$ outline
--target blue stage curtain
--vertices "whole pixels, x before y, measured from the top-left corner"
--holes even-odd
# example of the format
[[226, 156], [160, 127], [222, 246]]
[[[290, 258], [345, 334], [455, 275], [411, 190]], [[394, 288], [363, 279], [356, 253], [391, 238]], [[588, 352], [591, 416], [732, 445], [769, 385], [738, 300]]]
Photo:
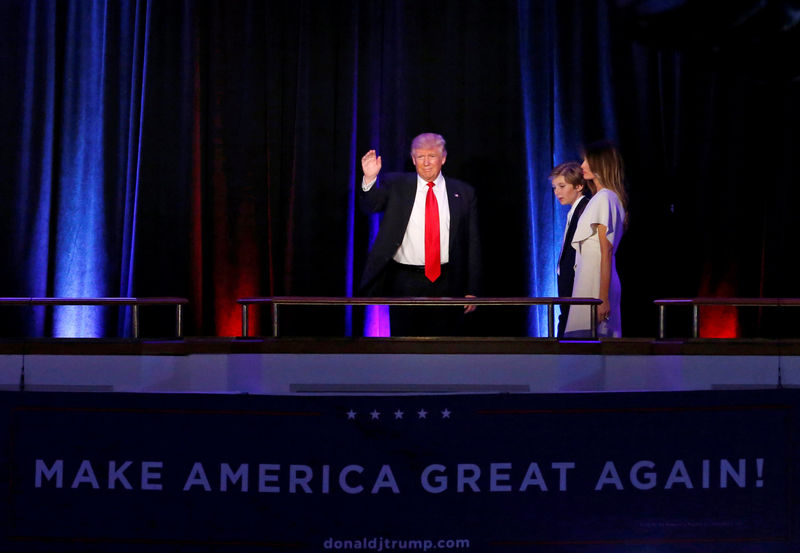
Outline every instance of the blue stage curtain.
[[[31, 1], [6, 4], [3, 16], [4, 52], [8, 57], [5, 74], [9, 87], [3, 97], [10, 125], [4, 126], [3, 149], [15, 156], [3, 165], [10, 257], [3, 260], [9, 269], [3, 283], [5, 295], [78, 297], [128, 295], [133, 292], [131, 278], [138, 168], [138, 129], [147, 24], [145, 3]], [[127, 316], [121, 316], [119, 331], [113, 314], [98, 308], [61, 307], [46, 319], [41, 308], [24, 315], [21, 330], [29, 335], [94, 336], [127, 331]]]

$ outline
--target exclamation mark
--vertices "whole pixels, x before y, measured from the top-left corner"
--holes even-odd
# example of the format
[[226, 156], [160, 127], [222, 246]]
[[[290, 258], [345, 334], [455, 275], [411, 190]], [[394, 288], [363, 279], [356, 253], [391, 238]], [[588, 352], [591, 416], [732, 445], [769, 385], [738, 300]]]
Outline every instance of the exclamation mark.
[[763, 468], [764, 462], [763, 458], [756, 458], [756, 469], [757, 473], [756, 488], [763, 488]]

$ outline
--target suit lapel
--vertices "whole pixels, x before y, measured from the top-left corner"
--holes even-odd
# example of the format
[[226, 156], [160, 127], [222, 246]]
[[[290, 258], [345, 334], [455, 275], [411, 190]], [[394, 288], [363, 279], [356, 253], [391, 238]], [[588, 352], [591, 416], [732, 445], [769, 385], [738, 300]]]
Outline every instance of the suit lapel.
[[579, 218], [589, 200], [585, 196], [581, 196], [578, 204], [573, 212], [566, 230], [562, 246], [561, 254], [559, 258], [559, 265], [567, 248], [571, 247], [571, 242], [575, 232]]
[[584, 209], [586, 204], [588, 201], [584, 195], [579, 199], [579, 203], [576, 207], [572, 215], [568, 229], [566, 238], [571, 242], [571, 239], [574, 235], [577, 224], [581, 214]]
[[[415, 173], [411, 175], [406, 175], [403, 181], [403, 185], [400, 189], [399, 193], [402, 197], [401, 204], [405, 206], [405, 212], [400, 220], [406, 222], [410, 219], [416, 197], [417, 181], [417, 175]], [[405, 228], [403, 228], [403, 232], [405, 232]]]
[[458, 227], [462, 218], [463, 206], [463, 202], [461, 192], [456, 181], [446, 182], [448, 204], [450, 216], [449, 239], [449, 252], [457, 251], [454, 244], [458, 231]]

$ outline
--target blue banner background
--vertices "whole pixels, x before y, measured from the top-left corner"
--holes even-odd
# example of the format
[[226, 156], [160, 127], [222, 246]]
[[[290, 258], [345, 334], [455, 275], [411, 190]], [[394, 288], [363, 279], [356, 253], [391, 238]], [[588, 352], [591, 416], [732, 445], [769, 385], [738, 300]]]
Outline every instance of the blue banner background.
[[[712, 552], [778, 552], [799, 550], [795, 509], [797, 454], [794, 440], [800, 391], [775, 390], [621, 394], [322, 397], [196, 395], [1, 393], [2, 464], [10, 478], [2, 484], [1, 551], [330, 551], [355, 549], [378, 551], [409, 549], [449, 551]], [[247, 464], [247, 491], [241, 480], [220, 483], [223, 463], [235, 472]], [[110, 490], [108, 465], [129, 462]], [[259, 465], [270, 465], [264, 485], [280, 491], [259, 491]], [[292, 491], [291, 465], [302, 480]], [[142, 463], [151, 464], [143, 486]], [[459, 489], [459, 469], [467, 479]]]

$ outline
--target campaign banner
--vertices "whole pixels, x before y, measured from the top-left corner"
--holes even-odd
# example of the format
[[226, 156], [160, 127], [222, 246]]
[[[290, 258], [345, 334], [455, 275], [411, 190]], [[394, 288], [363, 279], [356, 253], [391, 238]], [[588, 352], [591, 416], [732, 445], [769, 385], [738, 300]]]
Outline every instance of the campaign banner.
[[419, 551], [521, 552], [536, 551], [593, 552], [800, 552], [796, 512], [798, 453], [795, 446], [800, 392], [792, 390], [646, 393], [292, 397], [236, 395], [164, 394], [0, 393], [0, 466], [7, 477], [0, 480], [0, 551], [230, 551], [234, 552]]

